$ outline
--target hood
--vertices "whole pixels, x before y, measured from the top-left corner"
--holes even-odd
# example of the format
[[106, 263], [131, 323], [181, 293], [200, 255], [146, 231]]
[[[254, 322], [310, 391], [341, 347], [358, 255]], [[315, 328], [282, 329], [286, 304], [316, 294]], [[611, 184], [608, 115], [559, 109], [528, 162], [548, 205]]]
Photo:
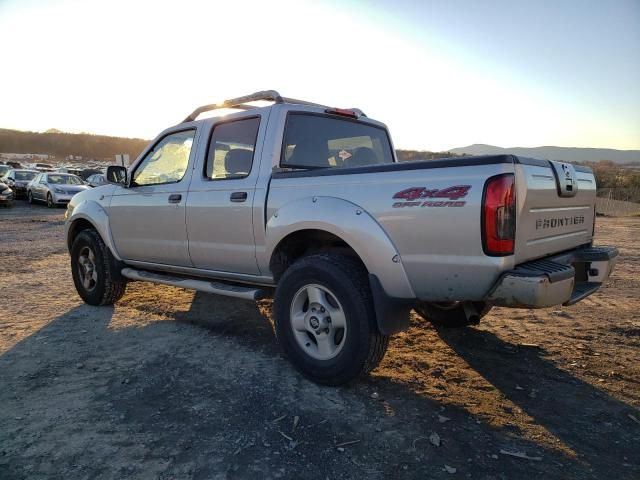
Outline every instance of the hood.
[[75, 185], [71, 186], [67, 186], [63, 188], [70, 193], [77, 193], [86, 190], [90, 189], [90, 186], [86, 185]]
[[75, 194], [91, 188], [87, 185], [78, 185], [56, 184], [49, 184], [49, 188], [54, 189], [60, 189], [69, 194]]

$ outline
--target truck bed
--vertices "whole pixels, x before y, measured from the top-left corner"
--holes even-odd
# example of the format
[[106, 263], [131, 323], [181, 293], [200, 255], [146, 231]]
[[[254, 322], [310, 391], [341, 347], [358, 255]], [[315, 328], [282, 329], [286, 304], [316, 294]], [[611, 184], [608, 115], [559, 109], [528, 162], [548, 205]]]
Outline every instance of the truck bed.
[[[364, 167], [282, 172], [274, 173], [270, 186], [266, 215], [267, 219], [286, 204], [314, 195], [340, 198], [348, 201], [368, 212], [384, 230], [400, 253], [403, 265], [418, 298], [422, 300], [481, 300], [489, 291], [501, 273], [529, 260], [544, 257], [591, 242], [595, 199], [595, 180], [589, 169], [577, 167], [578, 192], [574, 197], [564, 198], [559, 196], [551, 163], [547, 161], [521, 158], [510, 155], [489, 156], [397, 163]], [[481, 238], [482, 199], [485, 182], [489, 177], [506, 173], [515, 173], [517, 215], [515, 251], [512, 255], [497, 258], [484, 254]]]

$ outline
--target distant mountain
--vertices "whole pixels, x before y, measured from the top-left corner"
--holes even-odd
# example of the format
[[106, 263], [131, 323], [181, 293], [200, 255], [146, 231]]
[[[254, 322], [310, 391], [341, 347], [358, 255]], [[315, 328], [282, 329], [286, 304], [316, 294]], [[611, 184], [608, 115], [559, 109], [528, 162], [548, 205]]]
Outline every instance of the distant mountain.
[[640, 162], [640, 150], [622, 150], [599, 148], [586, 148], [564, 147], [547, 146], [528, 148], [520, 147], [504, 148], [491, 145], [481, 144], [475, 144], [465, 147], [451, 149], [450, 152], [458, 154], [476, 155], [505, 154], [511, 153], [516, 155], [541, 159], [574, 162], [596, 162], [602, 160], [608, 160], [621, 164], [633, 162]]

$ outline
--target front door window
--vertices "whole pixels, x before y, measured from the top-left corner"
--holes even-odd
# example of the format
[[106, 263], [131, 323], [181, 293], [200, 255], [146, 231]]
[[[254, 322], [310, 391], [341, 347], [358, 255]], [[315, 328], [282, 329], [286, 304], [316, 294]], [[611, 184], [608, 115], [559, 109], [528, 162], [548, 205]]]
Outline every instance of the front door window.
[[131, 186], [156, 185], [174, 183], [179, 182], [184, 176], [187, 168], [195, 134], [195, 129], [169, 134], [157, 143], [153, 150], [149, 152], [136, 169], [133, 174]]

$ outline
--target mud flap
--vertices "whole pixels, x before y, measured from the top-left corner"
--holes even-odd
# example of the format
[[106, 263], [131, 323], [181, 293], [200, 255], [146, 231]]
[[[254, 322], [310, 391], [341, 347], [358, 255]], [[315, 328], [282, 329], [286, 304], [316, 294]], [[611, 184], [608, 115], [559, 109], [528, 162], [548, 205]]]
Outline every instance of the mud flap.
[[376, 275], [369, 273], [369, 281], [374, 303], [377, 325], [380, 332], [385, 335], [390, 335], [405, 330], [409, 327], [409, 313], [415, 304], [415, 299], [395, 298], [388, 296], [382, 287], [380, 282]]

